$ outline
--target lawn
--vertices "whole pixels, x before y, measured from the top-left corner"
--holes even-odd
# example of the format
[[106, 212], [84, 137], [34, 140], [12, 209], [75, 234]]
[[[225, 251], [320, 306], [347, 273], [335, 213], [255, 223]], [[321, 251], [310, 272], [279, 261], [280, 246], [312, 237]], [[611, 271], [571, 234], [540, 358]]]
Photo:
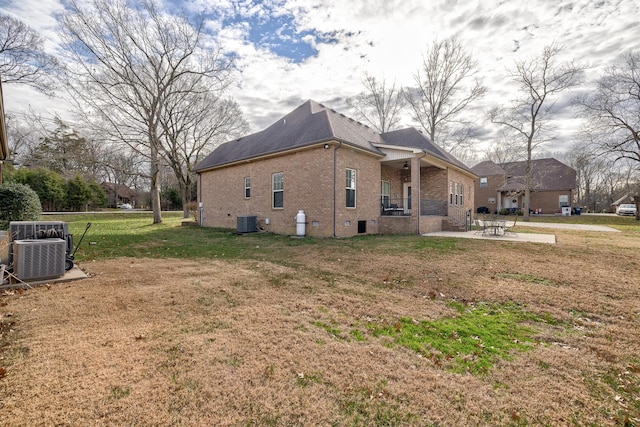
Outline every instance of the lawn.
[[557, 245], [411, 236], [364, 236], [348, 239], [295, 238], [264, 233], [237, 235], [228, 230], [182, 227], [180, 216], [165, 215], [165, 223], [152, 226], [149, 215], [120, 213], [101, 216], [74, 216], [55, 218], [70, 221], [70, 230], [78, 240], [88, 222], [93, 223], [76, 255], [77, 264], [88, 274], [88, 279], [4, 293], [0, 299], [0, 424], [10, 426], [37, 425], [174, 425], [277, 426], [308, 425], [365, 426], [524, 425], [640, 426], [640, 289], [639, 268], [640, 227], [634, 219], [611, 216], [556, 217], [556, 221], [608, 224], [622, 232], [613, 233], [555, 230]]

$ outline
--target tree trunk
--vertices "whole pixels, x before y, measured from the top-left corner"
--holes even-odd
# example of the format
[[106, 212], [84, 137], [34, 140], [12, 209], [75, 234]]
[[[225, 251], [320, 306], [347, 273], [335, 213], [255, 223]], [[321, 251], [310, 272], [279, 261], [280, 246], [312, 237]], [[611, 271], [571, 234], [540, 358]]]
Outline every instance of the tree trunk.
[[159, 156], [156, 144], [152, 142], [150, 151], [151, 163], [150, 167], [151, 183], [151, 191], [150, 189], [151, 202], [153, 213], [153, 224], [157, 224], [162, 223], [162, 219], [160, 199], [160, 192], [158, 187], [159, 175], [159, 168], [158, 164], [159, 160]]
[[530, 221], [530, 216], [529, 214], [531, 206], [530, 207], [531, 185], [531, 159], [532, 155], [531, 150], [531, 142], [529, 142], [527, 158], [525, 168], [525, 193], [523, 207], [523, 219], [526, 223]]

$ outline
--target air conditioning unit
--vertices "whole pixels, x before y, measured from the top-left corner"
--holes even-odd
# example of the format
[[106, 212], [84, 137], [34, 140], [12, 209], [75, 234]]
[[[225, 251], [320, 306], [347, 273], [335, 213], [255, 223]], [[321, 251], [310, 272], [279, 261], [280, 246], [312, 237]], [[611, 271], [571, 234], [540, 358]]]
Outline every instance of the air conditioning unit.
[[67, 245], [66, 239], [29, 239], [27, 240], [16, 240], [13, 242], [14, 266], [14, 274], [21, 280], [27, 281], [32, 280], [53, 278], [63, 276], [65, 272], [65, 264]]
[[61, 221], [12, 221], [9, 226], [10, 236], [10, 241], [19, 240], [34, 239], [38, 238], [38, 232], [42, 232], [46, 230], [56, 230], [65, 235], [59, 238], [65, 238], [68, 233], [68, 223]]
[[[12, 221], [9, 225], [9, 241], [36, 239], [55, 237], [54, 238], [66, 239], [68, 234], [68, 223], [61, 221]], [[9, 264], [13, 262], [14, 256], [13, 245], [11, 245], [9, 252]]]
[[237, 216], [237, 233], [249, 233], [257, 231], [257, 216], [253, 215], [254, 216]]

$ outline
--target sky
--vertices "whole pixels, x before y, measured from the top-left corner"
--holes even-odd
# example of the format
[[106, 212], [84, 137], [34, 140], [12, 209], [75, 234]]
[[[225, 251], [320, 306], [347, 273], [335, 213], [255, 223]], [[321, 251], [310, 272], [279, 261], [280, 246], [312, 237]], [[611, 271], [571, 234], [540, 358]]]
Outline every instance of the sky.
[[[456, 36], [478, 64], [478, 74], [487, 88], [486, 96], [465, 112], [477, 125], [486, 129], [483, 144], [498, 138], [497, 128], [486, 122], [486, 112], [493, 107], [507, 105], [516, 92], [507, 77], [507, 70], [513, 69], [515, 62], [540, 56], [544, 47], [554, 43], [562, 48], [559, 60], [588, 64], [587, 81], [593, 81], [609, 65], [619, 60], [624, 53], [638, 47], [640, 36], [640, 2], [636, 0], [526, 0], [274, 0], [256, 1], [234, 0], [160, 0], [166, 10], [205, 14], [209, 31], [216, 37], [224, 51], [236, 58], [235, 84], [230, 91], [243, 111], [253, 132], [263, 129], [308, 99], [312, 99], [347, 115], [351, 115], [346, 102], [363, 90], [362, 81], [365, 73], [398, 85], [411, 86], [422, 61], [433, 41]], [[64, 12], [64, 2], [60, 0], [0, 0], [0, 13], [9, 14], [25, 22], [45, 38], [47, 51], [55, 52], [59, 47], [56, 16]], [[8, 113], [18, 113], [30, 108], [45, 115], [59, 114], [65, 116], [65, 103], [58, 99], [49, 99], [25, 87], [4, 85], [5, 107]], [[558, 142], [545, 147], [550, 152], [560, 150], [575, 139], [580, 124], [571, 108], [558, 108]], [[407, 115], [402, 124], [408, 126], [415, 125]], [[558, 105], [567, 105], [569, 94]]]

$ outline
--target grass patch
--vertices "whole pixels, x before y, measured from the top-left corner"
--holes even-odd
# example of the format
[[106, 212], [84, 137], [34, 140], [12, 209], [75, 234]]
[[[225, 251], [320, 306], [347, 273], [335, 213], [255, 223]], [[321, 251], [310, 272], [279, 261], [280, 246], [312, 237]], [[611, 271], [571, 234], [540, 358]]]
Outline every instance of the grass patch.
[[314, 374], [296, 373], [296, 382], [297, 386], [302, 388], [306, 388], [313, 384], [319, 383], [321, 380], [321, 376], [318, 374]]
[[459, 316], [452, 318], [445, 318], [434, 321], [421, 321], [404, 317], [393, 323], [384, 325], [368, 324], [374, 336], [392, 338], [392, 344], [410, 349], [432, 360], [435, 364], [451, 371], [461, 373], [468, 372], [478, 375], [486, 374], [498, 359], [511, 359], [513, 352], [526, 351], [532, 348], [532, 338], [535, 332], [531, 327], [524, 325], [526, 321], [547, 321], [528, 312], [522, 306], [515, 304], [480, 304], [473, 306], [466, 306], [455, 302], [450, 305], [459, 311]]
[[[424, 256], [445, 254], [455, 251], [464, 251], [468, 243], [453, 239], [425, 239], [419, 236], [366, 235], [348, 239], [316, 238], [292, 239], [288, 236], [266, 233], [236, 234], [234, 230], [203, 227], [182, 227], [182, 213], [163, 213], [163, 223], [152, 225], [152, 215], [148, 213], [126, 213], [117, 212], [74, 215], [47, 215], [45, 219], [69, 222], [70, 233], [74, 235], [77, 243], [88, 222], [92, 223], [76, 255], [79, 261], [107, 259], [123, 256], [142, 258], [237, 259], [265, 260], [292, 267], [300, 267], [292, 262], [299, 247], [308, 247], [318, 251], [333, 254], [363, 252], [373, 255], [394, 252], [420, 251]], [[277, 277], [272, 279], [275, 286], [286, 283], [288, 277]], [[327, 275], [323, 278], [331, 285], [336, 279], [327, 273], [318, 273]]]
[[110, 386], [109, 389], [109, 399], [112, 400], [118, 400], [126, 397], [130, 395], [131, 390], [129, 386], [121, 386], [117, 385], [115, 386]]
[[345, 397], [340, 403], [341, 412], [345, 415], [345, 425], [354, 426], [399, 426], [410, 425], [417, 418], [414, 414], [400, 410], [400, 405], [395, 402], [390, 395], [386, 388], [386, 381], [380, 381], [372, 387], [358, 387], [346, 393]]
[[640, 359], [635, 359], [624, 367], [624, 369], [610, 370], [601, 374], [598, 383], [601, 384], [602, 392], [618, 404], [617, 410], [609, 414], [616, 422], [619, 426], [633, 426], [640, 425]]
[[534, 275], [522, 273], [497, 273], [496, 277], [514, 280], [522, 282], [535, 284], [539, 284], [547, 286], [554, 286], [557, 284], [552, 281], [545, 278], [538, 277]]
[[344, 340], [345, 339], [342, 335], [342, 331], [334, 326], [332, 326], [320, 321], [315, 321], [314, 320], [313, 325], [324, 330], [330, 335], [335, 338], [340, 340]]

